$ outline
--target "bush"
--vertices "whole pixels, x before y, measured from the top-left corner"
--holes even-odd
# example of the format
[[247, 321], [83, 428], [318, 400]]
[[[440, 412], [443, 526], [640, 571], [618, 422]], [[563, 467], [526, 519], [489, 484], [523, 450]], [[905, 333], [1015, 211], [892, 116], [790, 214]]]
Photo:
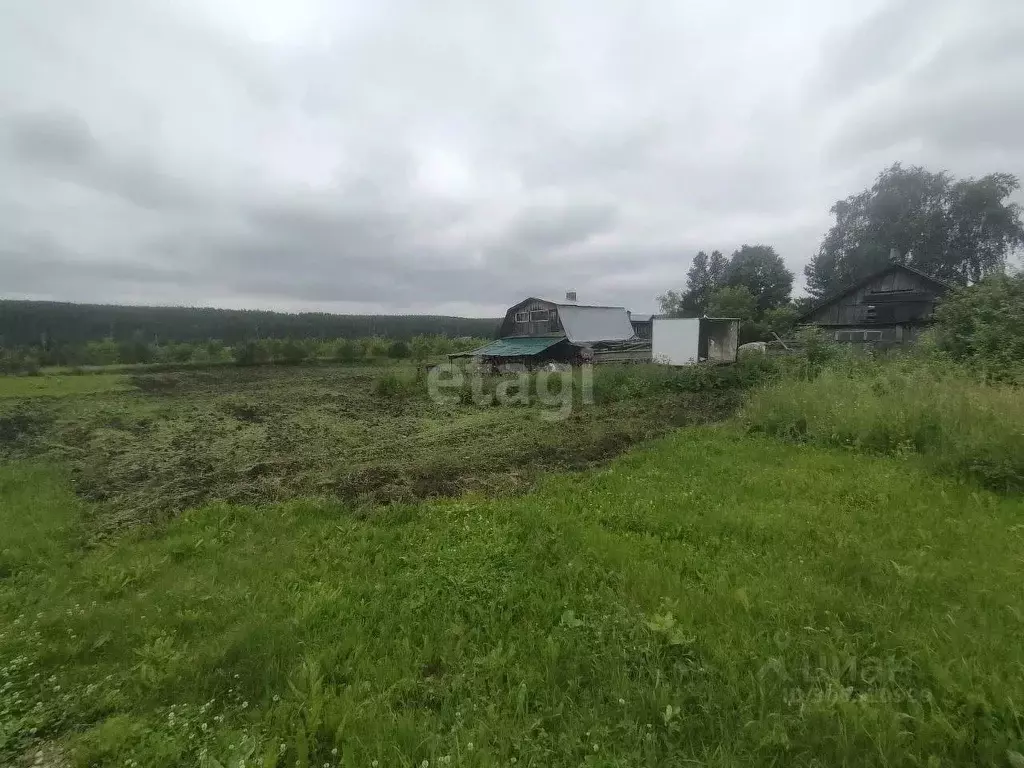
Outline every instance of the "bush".
[[411, 373], [388, 371], [374, 381], [374, 393], [377, 397], [387, 399], [398, 399], [412, 396], [422, 389], [423, 379], [418, 375]]
[[388, 350], [388, 356], [393, 359], [406, 359], [410, 357], [410, 348], [405, 342], [399, 341], [395, 341], [390, 346]]
[[38, 356], [28, 351], [16, 349], [6, 349], [0, 348], [0, 374], [10, 374], [33, 375], [39, 373], [41, 365]]
[[997, 275], [989, 277], [974, 285], [954, 291], [936, 309], [935, 341], [939, 349], [949, 354], [952, 359], [973, 363], [988, 376], [999, 379], [1017, 379], [1024, 366], [1024, 273], [1014, 275]]
[[703, 363], [676, 367], [658, 364], [598, 366], [594, 373], [594, 402], [602, 403], [622, 401], [672, 392], [684, 392], [695, 393], [747, 388], [763, 383], [777, 374], [778, 366], [774, 359], [764, 356], [745, 357], [734, 364], [726, 365]]
[[303, 347], [294, 341], [287, 341], [281, 345], [277, 352], [277, 362], [287, 365], [297, 365], [306, 359], [307, 353]]
[[249, 341], [235, 347], [233, 354], [235, 364], [240, 366], [255, 365], [268, 362], [269, 356], [264, 345], [256, 341]]
[[359, 350], [356, 347], [350, 340], [340, 340], [335, 346], [331, 356], [336, 360], [342, 362], [351, 362], [357, 359]]

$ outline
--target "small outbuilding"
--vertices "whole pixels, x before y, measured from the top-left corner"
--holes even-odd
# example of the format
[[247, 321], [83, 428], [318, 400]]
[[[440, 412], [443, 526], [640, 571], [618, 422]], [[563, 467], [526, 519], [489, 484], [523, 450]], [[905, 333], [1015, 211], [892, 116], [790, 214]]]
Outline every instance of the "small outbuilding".
[[652, 329], [652, 357], [654, 361], [672, 365], [683, 365], [701, 362], [728, 363], [737, 361], [739, 328], [740, 320], [736, 318], [678, 318], [654, 317]]

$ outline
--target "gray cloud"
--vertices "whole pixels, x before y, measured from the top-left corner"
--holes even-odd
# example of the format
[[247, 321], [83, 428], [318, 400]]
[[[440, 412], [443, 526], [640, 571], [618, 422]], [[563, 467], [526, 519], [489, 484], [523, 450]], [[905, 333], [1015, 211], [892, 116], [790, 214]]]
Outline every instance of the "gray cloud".
[[879, 170], [897, 160], [973, 175], [998, 170], [1024, 174], [1024, 105], [1017, 85], [1024, 76], [1024, 6], [993, 0], [883, 0], [824, 3], [800, 0], [769, 9], [750, 0], [726, 7], [710, 2], [641, 6], [610, 0], [414, 3], [397, 0], [340, 4], [319, 0], [233, 4], [37, 0], [10, 8], [0, 31], [0, 289], [7, 296], [361, 311], [455, 311], [492, 314], [526, 294], [557, 294], [575, 288], [582, 298], [651, 310], [656, 295], [683, 282], [690, 257], [698, 249], [730, 251], [743, 242], [771, 242], [798, 274], [828, 227], [831, 202], [868, 185]]
[[614, 227], [617, 211], [612, 205], [580, 205], [536, 206], [521, 211], [511, 225], [506, 235], [505, 247], [528, 253], [542, 253], [584, 241]]
[[24, 166], [31, 172], [71, 181], [102, 194], [114, 195], [138, 206], [157, 209], [190, 208], [201, 204], [198, 196], [183, 183], [158, 169], [151, 159], [140, 154], [133, 155], [102, 146], [93, 136], [86, 122], [77, 115], [56, 111], [50, 112], [8, 116], [7, 121], [7, 149], [14, 161]]

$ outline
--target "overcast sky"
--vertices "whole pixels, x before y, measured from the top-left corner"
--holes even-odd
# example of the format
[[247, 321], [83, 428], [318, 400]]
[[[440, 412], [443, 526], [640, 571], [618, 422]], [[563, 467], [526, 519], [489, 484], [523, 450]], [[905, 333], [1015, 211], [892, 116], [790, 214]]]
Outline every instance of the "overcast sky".
[[867, 187], [880, 170], [897, 160], [964, 175], [1024, 171], [1024, 6], [1017, 0], [487, 0], [6, 0], [0, 13], [0, 297], [358, 312], [434, 312], [494, 316], [523, 296], [576, 290], [581, 301], [622, 304], [638, 312], [654, 310], [656, 294], [682, 284], [693, 252], [760, 242], [774, 245], [802, 283], [802, 271], [829, 225], [833, 200]]

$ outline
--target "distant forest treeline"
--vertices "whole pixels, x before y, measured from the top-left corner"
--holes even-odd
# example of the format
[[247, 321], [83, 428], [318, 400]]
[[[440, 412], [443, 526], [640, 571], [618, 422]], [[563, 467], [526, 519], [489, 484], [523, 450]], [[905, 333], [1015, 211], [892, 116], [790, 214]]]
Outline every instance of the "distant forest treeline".
[[255, 310], [238, 310], [207, 308], [100, 305], [53, 302], [0, 300], [0, 347], [74, 345], [100, 340], [156, 342], [203, 342], [215, 339], [230, 345], [257, 339], [350, 339], [377, 337], [408, 341], [416, 336], [477, 337], [493, 338], [497, 329], [498, 319], [423, 315], [342, 315], [323, 313], [285, 313]]

